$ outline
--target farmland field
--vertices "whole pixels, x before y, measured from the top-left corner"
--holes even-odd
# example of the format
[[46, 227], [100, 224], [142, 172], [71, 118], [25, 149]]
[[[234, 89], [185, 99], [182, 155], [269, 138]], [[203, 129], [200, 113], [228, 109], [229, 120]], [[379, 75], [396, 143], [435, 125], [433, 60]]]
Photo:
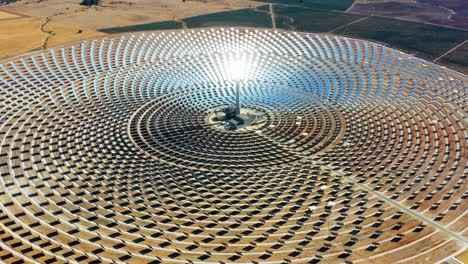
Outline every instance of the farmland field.
[[452, 52], [449, 53], [437, 62], [439, 63], [455, 69], [462, 72], [468, 73], [468, 43], [465, 43], [465, 44], [461, 46]]
[[424, 58], [431, 60], [436, 58], [468, 38], [468, 31], [461, 30], [421, 23], [381, 17], [370, 17], [364, 20], [345, 27], [334, 32], [338, 34], [378, 41], [386, 43], [392, 47], [400, 49]]
[[226, 27], [233, 26], [256, 27], [271, 27], [272, 23], [270, 15], [265, 12], [258, 11], [254, 9], [242, 9], [240, 10], [228, 11], [193, 17], [184, 19], [183, 20], [187, 25], [188, 28], [206, 27], [215, 26], [222, 26]]
[[367, 16], [323, 10], [319, 10], [295, 7], [283, 6], [275, 6], [274, 10], [276, 14], [276, 23], [278, 28], [312, 32], [327, 32], [349, 23], [365, 17]]
[[468, 14], [468, 1], [464, 0], [411, 0], [413, 1], [405, 0], [357, 0], [357, 3], [348, 11], [365, 15], [378, 15], [415, 21], [432, 23], [436, 24], [459, 28], [468, 29], [468, 22], [467, 18]]
[[259, 0], [259, 2], [264, 2], [269, 3], [289, 5], [295, 6], [306, 7], [315, 9], [336, 10], [344, 11], [350, 7], [354, 1], [355, 0], [325, 0], [327, 1], [319, 0]]
[[173, 21], [162, 21], [164, 22], [159, 22], [142, 24], [130, 26], [121, 27], [109, 28], [101, 29], [100, 31], [107, 33], [117, 33], [135, 31], [141, 31], [156, 30], [177, 29], [181, 29], [183, 25], [179, 22]]

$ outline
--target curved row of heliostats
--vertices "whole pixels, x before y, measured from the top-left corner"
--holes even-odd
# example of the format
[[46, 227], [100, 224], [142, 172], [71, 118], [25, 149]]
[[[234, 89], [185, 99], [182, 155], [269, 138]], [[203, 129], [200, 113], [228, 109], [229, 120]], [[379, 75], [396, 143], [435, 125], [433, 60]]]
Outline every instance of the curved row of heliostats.
[[[30, 73], [28, 68], [36, 69], [49, 78], [62, 75], [57, 82], [70, 82], [100, 73], [118, 74], [118, 80], [131, 85], [140, 85], [132, 89], [143, 89], [150, 93], [159, 88], [163, 92], [180, 87], [216, 83], [226, 80], [227, 75], [223, 61], [224, 55], [234, 52], [249, 53], [253, 61], [246, 79], [265, 85], [283, 83], [289, 87], [297, 87], [313, 89], [322, 93], [324, 97], [348, 104], [357, 102], [349, 99], [358, 98], [365, 100], [368, 87], [375, 87], [378, 93], [384, 95], [398, 89], [416, 90], [418, 85], [424, 90], [435, 90], [439, 88], [441, 92], [460, 85], [462, 81], [456, 74], [384, 46], [351, 39], [317, 35], [305, 35], [248, 31], [251, 33], [228, 31], [224, 35], [231, 36], [232, 42], [227, 41], [226, 36], [211, 39], [206, 36], [224, 36], [220, 31], [210, 31], [185, 33], [155, 34], [126, 37], [116, 39], [95, 41], [70, 48], [34, 56], [32, 62], [18, 63], [17, 67], [26, 68], [24, 74]], [[464, 96], [461, 90], [452, 94], [450, 98]], [[401, 86], [391, 86], [396, 79], [403, 80]], [[390, 83], [387, 88], [384, 83], [382, 79]], [[207, 42], [200, 45], [202, 37]], [[374, 97], [367, 100], [374, 103]], [[365, 82], [371, 82], [369, 86], [365, 86]], [[263, 67], [254, 67], [260, 63]], [[200, 63], [206, 67], [197, 67]], [[157, 60], [157, 64], [151, 63]]]
[[[268, 119], [256, 131], [228, 133], [213, 130], [206, 122], [206, 118], [210, 110], [220, 106], [232, 104], [232, 96], [228, 96], [210, 89], [187, 91], [180, 93], [168, 93], [148, 103], [133, 114], [128, 125], [131, 137], [135, 141], [141, 141], [144, 149], [150, 152], [152, 156], [193, 167], [215, 167], [219, 168], [228, 167], [232, 169], [251, 168], [281, 164], [302, 158], [324, 141], [329, 142], [336, 140], [336, 136], [326, 139], [329, 135], [338, 130], [335, 126], [338, 113], [326, 110], [318, 102], [314, 102], [314, 96], [309, 93], [299, 92], [280, 87], [263, 90], [244, 87], [242, 91], [242, 106], [250, 108], [256, 108], [266, 113]], [[329, 125], [334, 122], [333, 128]]]
[[[0, 65], [1, 101], [1, 159], [0, 226], [4, 231], [0, 235], [1, 258], [8, 262], [18, 258], [43, 262], [52, 260], [155, 262], [269, 262], [273, 263], [315, 261], [333, 262], [406, 261], [438, 261], [461, 249], [460, 239], [393, 206], [340, 176], [351, 177], [449, 230], [464, 237], [466, 206], [466, 101], [468, 97], [465, 76], [381, 45], [335, 36], [257, 30], [213, 29], [132, 35], [94, 40], [6, 61]], [[204, 122], [208, 110], [232, 102], [234, 87], [226, 67], [226, 55], [239, 52], [249, 57], [247, 74], [242, 83], [243, 105], [264, 110], [268, 116], [266, 124], [255, 131], [230, 134], [208, 128]]]

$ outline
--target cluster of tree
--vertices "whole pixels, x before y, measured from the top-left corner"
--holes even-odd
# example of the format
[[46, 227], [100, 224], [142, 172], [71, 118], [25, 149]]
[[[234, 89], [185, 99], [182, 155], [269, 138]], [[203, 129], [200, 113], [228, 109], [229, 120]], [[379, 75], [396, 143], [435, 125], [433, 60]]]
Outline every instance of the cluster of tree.
[[90, 6], [96, 5], [99, 5], [100, 0], [82, 0], [83, 1], [79, 4], [83, 5]]

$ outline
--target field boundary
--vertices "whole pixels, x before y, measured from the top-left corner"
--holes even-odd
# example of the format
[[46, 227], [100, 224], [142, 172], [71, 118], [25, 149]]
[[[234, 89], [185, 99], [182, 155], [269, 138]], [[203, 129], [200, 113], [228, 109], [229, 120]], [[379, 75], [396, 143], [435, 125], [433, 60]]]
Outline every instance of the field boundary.
[[272, 22], [272, 28], [275, 29], [277, 28], [276, 23], [276, 16], [274, 10], [274, 5], [270, 3], [269, 6], [270, 13]]
[[5, 9], [0, 8], [0, 13], [6, 13], [12, 15], [16, 16], [15, 17], [0, 19], [0, 21], [11, 20], [24, 18], [28, 18], [31, 17], [23, 14], [22, 14], [14, 12], [3, 10]]
[[[430, 22], [418, 21], [407, 19], [395, 17], [373, 14], [371, 15], [367, 14], [363, 14], [349, 11], [349, 7], [347, 10], [343, 11], [342, 10], [326, 9], [314, 8], [306, 6], [295, 5], [279, 3], [272, 3], [273, 5], [291, 7], [307, 9], [312, 10], [323, 11], [327, 11], [339, 13], [351, 14], [371, 17], [379, 17], [392, 19], [405, 21], [409, 22], [420, 23], [429, 25], [442, 27], [459, 30], [468, 31], [468, 29], [461, 28], [455, 27], [439, 24], [432, 23]], [[354, 5], [358, 0], [356, 0], [350, 7]]]
[[345, 11], [346, 12], [347, 12], [353, 8], [354, 6], [359, 0], [356, 0], [352, 3], [353, 4], [349, 6]]
[[334, 29], [328, 32], [331, 33], [335, 31], [343, 28], [352, 24], [357, 23], [361, 21], [369, 18], [369, 16], [368, 16], [361, 18], [346, 24]]
[[452, 48], [446, 52], [435, 59], [432, 61], [435, 62], [452, 52], [466, 43], [468, 43], [468, 40], [464, 40], [464, 41]]
[[[468, 31], [468, 29], [461, 28], [444, 25], [432, 23], [430, 22], [418, 21], [407, 19], [395, 17], [380, 15], [373, 14], [371, 15], [366, 15], [368, 16], [379, 17], [405, 21], [409, 22], [425, 24], [435, 26], [441, 27], [458, 30], [467, 31]], [[346, 12], [344, 13], [359, 15], [365, 15], [367, 14], [363, 14], [354, 12]], [[338, 12], [342, 12], [340, 11], [335, 11]]]

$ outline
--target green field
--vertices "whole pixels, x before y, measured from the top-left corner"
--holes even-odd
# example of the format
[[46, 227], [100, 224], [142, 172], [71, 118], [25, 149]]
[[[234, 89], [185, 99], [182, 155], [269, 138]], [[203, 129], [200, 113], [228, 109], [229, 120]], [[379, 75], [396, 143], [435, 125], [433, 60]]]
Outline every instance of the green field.
[[334, 32], [337, 34], [362, 38], [386, 43], [391, 47], [397, 48], [414, 54], [420, 57], [431, 60], [436, 58], [468, 38], [468, 31], [461, 30], [421, 23], [381, 17], [371, 17], [364, 20], [345, 27]]
[[274, 10], [276, 15], [276, 24], [278, 28], [300, 31], [315, 32], [328, 32], [344, 25], [367, 16], [332, 11], [284, 6], [274, 6]]
[[121, 33], [125, 32], [142, 31], [158, 30], [177, 29], [181, 29], [182, 27], [182, 23], [173, 21], [162, 21], [164, 22], [159, 22], [143, 24], [136, 25], [123, 27], [107, 28], [98, 30], [107, 33]]
[[442, 64], [462, 72], [468, 73], [468, 43], [465, 43], [465, 44], [461, 46], [452, 52], [449, 53], [437, 62], [438, 63]]
[[242, 9], [231, 11], [221, 12], [199, 16], [183, 19], [184, 22], [186, 22], [188, 28], [206, 27], [219, 26], [228, 27], [233, 26], [256, 27], [271, 27], [272, 23], [271, 18], [269, 14], [264, 12], [258, 11], [254, 9]]
[[353, 4], [354, 0], [298, 0], [258, 0], [258, 2], [262, 2], [278, 4], [296, 6], [305, 7], [315, 9], [335, 10], [344, 11], [348, 8]]
[[[240, 9], [242, 10], [227, 11], [187, 18], [182, 20], [186, 25], [187, 28], [214, 27], [229, 27], [233, 26], [254, 27], [259, 27], [268, 28], [272, 26], [271, 16], [268, 13], [253, 9]], [[98, 30], [107, 33], [116, 33], [140, 31], [158, 30], [177, 29], [183, 29], [183, 23], [176, 21], [165, 21], [159, 22], [142, 24], [123, 27], [107, 28]]]

